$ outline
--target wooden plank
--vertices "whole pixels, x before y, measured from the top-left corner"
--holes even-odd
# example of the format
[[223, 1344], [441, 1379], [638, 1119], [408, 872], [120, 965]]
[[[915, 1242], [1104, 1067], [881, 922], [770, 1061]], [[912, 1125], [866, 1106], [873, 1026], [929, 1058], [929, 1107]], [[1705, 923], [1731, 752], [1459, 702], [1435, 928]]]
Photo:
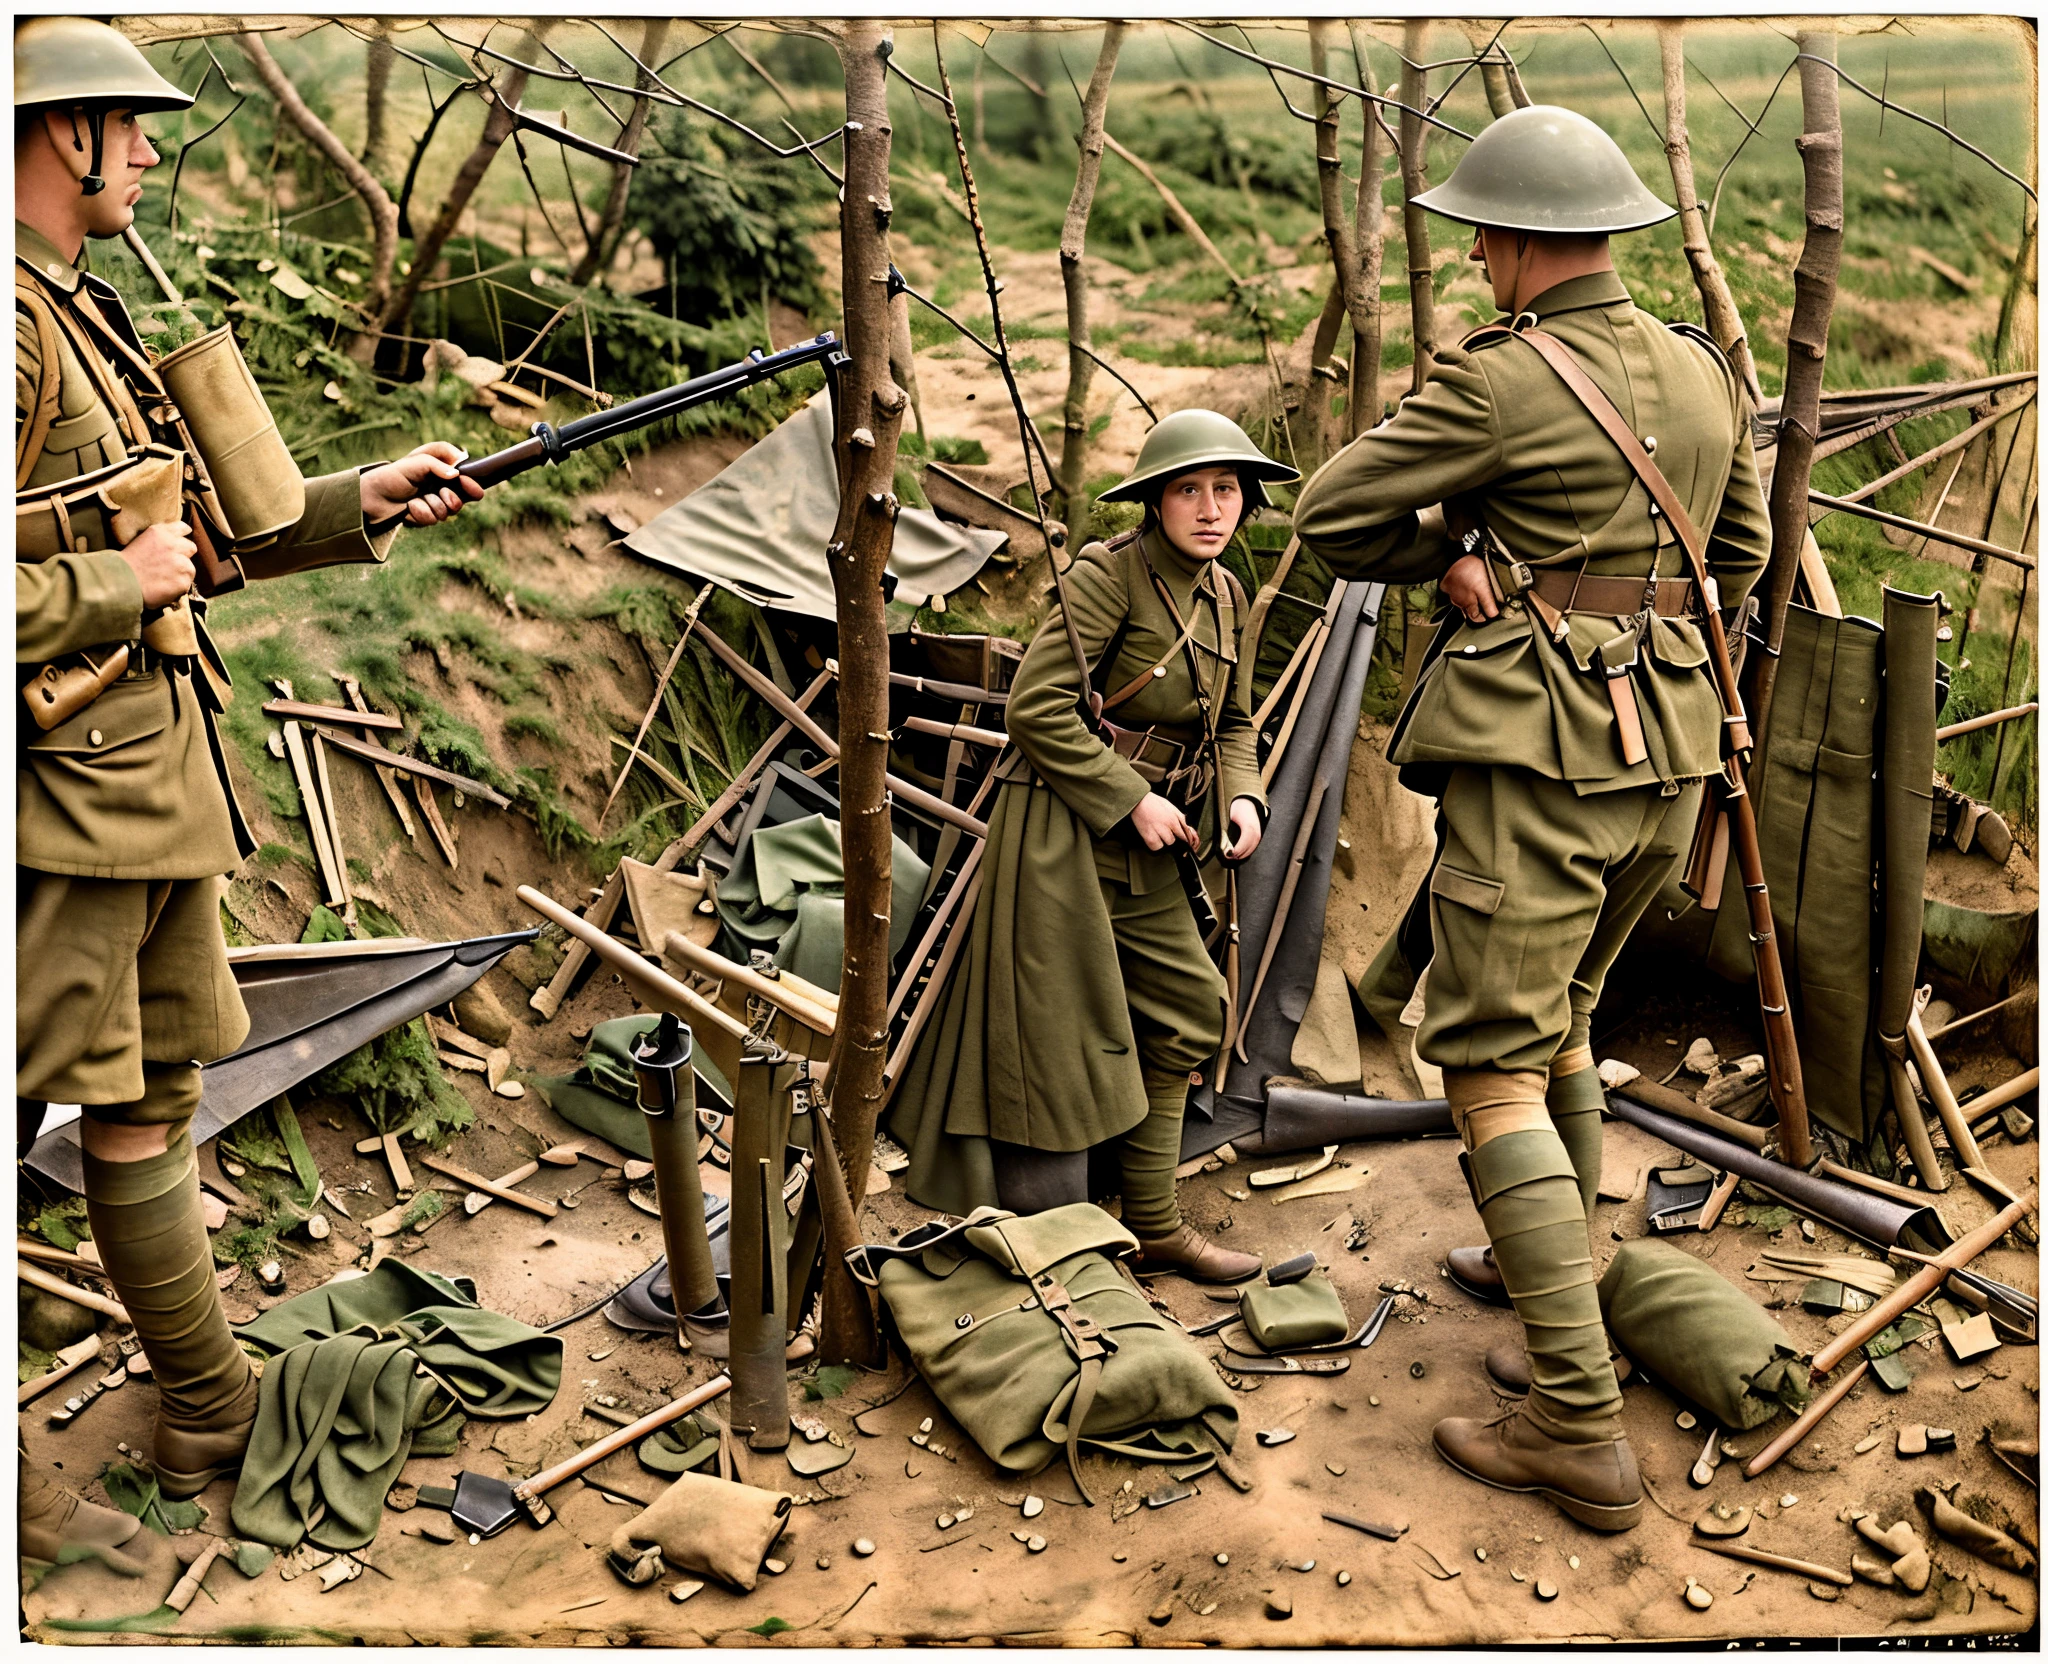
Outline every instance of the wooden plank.
[[458, 868], [459, 863], [455, 840], [440, 813], [430, 782], [421, 776], [412, 775], [411, 782], [424, 819], [434, 840], [452, 869]]
[[403, 725], [399, 718], [370, 710], [363, 706], [343, 707], [276, 698], [263, 706], [264, 713], [283, 718], [292, 718], [315, 722], [341, 723], [369, 729], [388, 731], [402, 731]]
[[[562, 963], [547, 984], [531, 996], [528, 1004], [544, 1018], [552, 1018], [591, 955], [592, 949], [582, 940], [574, 939], [570, 943]], [[624, 895], [623, 875], [616, 868], [584, 917], [585, 922], [600, 931], [608, 931]]]
[[476, 798], [500, 809], [510, 808], [513, 801], [484, 784], [399, 753], [388, 752], [357, 738], [330, 731], [323, 736], [338, 749], [372, 763], [391, 767]]
[[[417, 843], [417, 831], [398, 784], [396, 771], [388, 765], [376, 765], [375, 772], [408, 838]], [[373, 714], [356, 679], [338, 675], [338, 680], [351, 704], [358, 712]]]
[[358, 923], [351, 885], [327, 760], [326, 744], [320, 729], [313, 730], [312, 749], [314, 767], [327, 826], [328, 840], [334, 859], [336, 881], [340, 889], [343, 906], [343, 923], [352, 937], [357, 933]]
[[326, 814], [316, 789], [301, 727], [296, 721], [286, 721], [283, 726], [285, 744], [295, 779], [301, 794], [325, 891], [324, 901], [331, 906], [340, 904], [342, 899], [335, 858], [328, 840]]
[[549, 1219], [556, 1217], [559, 1210], [555, 1204], [519, 1191], [438, 1156], [426, 1155], [421, 1158], [425, 1165], [456, 1180], [472, 1189], [527, 1209]]

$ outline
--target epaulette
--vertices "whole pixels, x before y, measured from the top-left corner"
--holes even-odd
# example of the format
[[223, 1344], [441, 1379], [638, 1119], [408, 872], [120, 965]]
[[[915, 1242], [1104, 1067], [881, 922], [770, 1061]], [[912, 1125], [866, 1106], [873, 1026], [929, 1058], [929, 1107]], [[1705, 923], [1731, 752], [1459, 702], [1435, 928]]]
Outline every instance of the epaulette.
[[1700, 325], [1687, 321], [1673, 321], [1666, 324], [1667, 329], [1673, 333], [1705, 347], [1729, 374], [1734, 375], [1733, 367], [1726, 353], [1710, 332]]
[[[1499, 345], [1514, 338], [1514, 332], [1509, 326], [1499, 323], [1491, 323], [1478, 326], [1461, 338], [1457, 348], [1452, 350], [1465, 355]], [[1447, 352], [1439, 351], [1438, 362], [1455, 362]]]

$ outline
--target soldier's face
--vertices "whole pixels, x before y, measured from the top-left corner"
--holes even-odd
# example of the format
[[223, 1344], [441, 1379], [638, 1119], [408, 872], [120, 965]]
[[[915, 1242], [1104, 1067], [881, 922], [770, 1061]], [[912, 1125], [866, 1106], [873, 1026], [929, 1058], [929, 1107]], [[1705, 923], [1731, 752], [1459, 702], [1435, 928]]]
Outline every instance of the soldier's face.
[[1191, 471], [1171, 479], [1162, 495], [1159, 510], [1162, 531], [1169, 542], [1186, 555], [1199, 559], [1213, 559], [1222, 554], [1243, 515], [1244, 497], [1235, 470], [1220, 466]]
[[[143, 175], [162, 160], [133, 110], [117, 109], [105, 113], [101, 171], [107, 187], [93, 196], [80, 199], [88, 237], [104, 238], [118, 236], [132, 224], [141, 193]], [[59, 152], [68, 155], [81, 177], [91, 164], [91, 141], [89, 124], [83, 110], [52, 118], [58, 125]]]

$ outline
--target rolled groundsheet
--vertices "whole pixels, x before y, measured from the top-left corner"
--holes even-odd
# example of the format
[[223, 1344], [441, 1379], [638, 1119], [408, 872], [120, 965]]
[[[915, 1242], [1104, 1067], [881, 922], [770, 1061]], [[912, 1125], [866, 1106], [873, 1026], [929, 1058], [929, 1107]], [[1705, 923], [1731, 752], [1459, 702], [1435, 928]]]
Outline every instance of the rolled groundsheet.
[[1809, 1175], [1688, 1122], [1658, 1112], [1619, 1094], [1609, 1095], [1610, 1113], [1722, 1171], [1755, 1182], [1796, 1208], [1879, 1247], [1903, 1246], [1933, 1254], [1951, 1243], [1952, 1235], [1933, 1207], [1913, 1208], [1873, 1193]]
[[1274, 1086], [1267, 1096], [1263, 1135], [1256, 1140], [1241, 1137], [1234, 1146], [1242, 1153], [1267, 1155], [1319, 1149], [1327, 1145], [1365, 1139], [1449, 1136], [1455, 1131], [1445, 1099], [1411, 1101], [1382, 1099], [1305, 1087]]
[[[1291, 1073], [1294, 1041], [1316, 981], [1352, 746], [1356, 741], [1360, 707], [1377, 637], [1378, 612], [1386, 586], [1366, 584], [1359, 611], [1344, 610], [1323, 661], [1328, 664], [1342, 647], [1342, 675], [1322, 716], [1323, 726], [1304, 805], [1319, 804], [1284, 919], [1276, 914], [1257, 953], [1241, 947], [1241, 965], [1255, 969], [1271, 943], [1272, 956], [1255, 1002], [1242, 1013], [1241, 1061], [1232, 1064], [1228, 1085], [1237, 1096], [1257, 1095], [1269, 1077]], [[1291, 844], [1275, 843], [1274, 850], [1292, 855]], [[1253, 990], [1244, 988], [1240, 997], [1250, 1001]]]

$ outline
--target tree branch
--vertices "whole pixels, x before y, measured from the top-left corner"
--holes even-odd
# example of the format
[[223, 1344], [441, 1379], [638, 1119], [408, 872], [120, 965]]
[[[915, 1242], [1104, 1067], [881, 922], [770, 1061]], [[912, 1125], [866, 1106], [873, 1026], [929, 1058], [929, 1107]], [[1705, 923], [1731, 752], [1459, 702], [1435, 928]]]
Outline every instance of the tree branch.
[[1069, 380], [1064, 404], [1062, 449], [1058, 472], [1061, 512], [1075, 546], [1087, 540], [1089, 514], [1085, 488], [1086, 462], [1089, 445], [1087, 403], [1095, 360], [1091, 347], [1088, 282], [1084, 261], [1088, 225], [1100, 172], [1110, 85], [1127, 25], [1113, 20], [1106, 24], [1099, 53], [1082, 105], [1079, 164], [1063, 223], [1060, 253], [1069, 345]]
[[1399, 141], [1407, 267], [1414, 352], [1410, 394], [1421, 391], [1433, 363], [1437, 346], [1430, 239], [1426, 211], [1413, 200], [1425, 187], [1427, 136], [1419, 106], [1427, 97], [1427, 72], [1409, 60], [1419, 58], [1427, 27], [1426, 20], [1411, 20], [1404, 25]]
[[[569, 280], [574, 286], [585, 286], [602, 270], [608, 268], [615, 254], [621, 237], [634, 168], [623, 162], [614, 162], [606, 199], [595, 233]], [[617, 147], [625, 154], [638, 157], [643, 143], [652, 101], [644, 94], [637, 94]], [[658, 57], [667, 36], [670, 19], [649, 16], [644, 25], [640, 56], [643, 63]], [[649, 73], [643, 69], [638, 77], [643, 86], [653, 85]]]

